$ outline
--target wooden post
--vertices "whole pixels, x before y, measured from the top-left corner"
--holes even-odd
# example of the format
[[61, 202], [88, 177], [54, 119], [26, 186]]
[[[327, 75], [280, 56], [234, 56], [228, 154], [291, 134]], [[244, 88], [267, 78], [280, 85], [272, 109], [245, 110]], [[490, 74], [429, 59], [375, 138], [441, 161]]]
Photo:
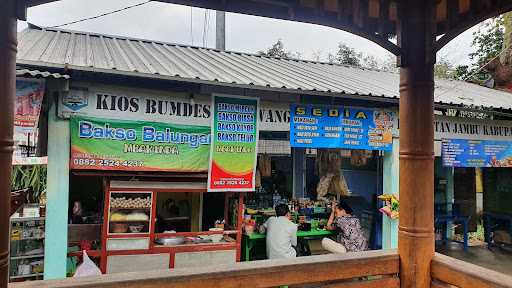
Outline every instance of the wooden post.
[[9, 243], [10, 239], [9, 228], [10, 224], [9, 220], [10, 214], [10, 181], [12, 164], [13, 140], [14, 107], [15, 85], [16, 87], [15, 78], [17, 43], [16, 17], [15, 0], [2, 0], [0, 6], [0, 288], [6, 288], [8, 280], [9, 250]]
[[434, 158], [433, 103], [434, 87], [433, 66], [435, 62], [435, 52], [434, 48], [435, 34], [434, 0], [419, 0], [417, 1], [401, 1], [399, 9], [398, 42], [402, 49], [402, 54], [399, 63], [401, 67], [400, 74], [400, 104], [399, 108], [400, 124], [399, 180], [400, 192], [400, 212], [398, 245], [400, 257], [400, 266], [401, 287], [430, 287], [430, 265], [434, 252], [434, 217], [433, 213], [434, 199]]

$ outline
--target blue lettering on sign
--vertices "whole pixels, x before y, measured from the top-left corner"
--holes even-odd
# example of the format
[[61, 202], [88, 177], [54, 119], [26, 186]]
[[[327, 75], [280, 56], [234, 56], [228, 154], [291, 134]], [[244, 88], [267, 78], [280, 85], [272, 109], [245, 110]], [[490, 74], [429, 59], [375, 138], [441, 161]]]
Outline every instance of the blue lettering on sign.
[[211, 140], [210, 135], [173, 131], [169, 128], [165, 128], [164, 130], [158, 130], [153, 127], [149, 126], [144, 126], [142, 130], [143, 140], [145, 142], [171, 143], [174, 144], [188, 144], [190, 147], [195, 148], [199, 147], [199, 145], [209, 145]]
[[82, 138], [91, 138], [92, 136], [92, 129], [93, 125], [89, 122], [84, 121], [80, 121], [79, 124], [79, 137]]
[[150, 142], [155, 141], [155, 137], [154, 132], [155, 132], [155, 128], [151, 127], [144, 126], [143, 129], [143, 141], [148, 142]]
[[290, 143], [292, 147], [315, 148], [342, 148], [351, 149], [384, 150], [388, 151], [392, 149], [392, 132], [395, 116], [393, 112], [387, 111], [337, 106], [315, 105], [308, 104], [302, 105], [293, 104], [290, 109], [291, 113], [290, 118]]
[[95, 125], [88, 121], [79, 121], [79, 137], [82, 138], [107, 139], [112, 140], [124, 140], [133, 141], [137, 139], [136, 131], [133, 129], [115, 128], [111, 127], [109, 123], [105, 123], [103, 126], [99, 125]]

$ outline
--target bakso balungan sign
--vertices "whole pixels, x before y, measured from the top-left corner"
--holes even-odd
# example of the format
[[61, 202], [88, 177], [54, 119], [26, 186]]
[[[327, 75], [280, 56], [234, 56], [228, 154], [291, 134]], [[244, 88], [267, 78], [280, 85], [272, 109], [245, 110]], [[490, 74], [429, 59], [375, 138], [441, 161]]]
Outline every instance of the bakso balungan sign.
[[71, 129], [71, 161], [70, 165], [72, 169], [116, 170], [143, 171], [190, 172], [205, 172], [208, 168], [208, 161], [210, 150], [210, 128], [205, 126], [191, 126], [176, 124], [136, 121], [111, 120], [96, 118], [90, 118], [72, 117], [70, 121]]

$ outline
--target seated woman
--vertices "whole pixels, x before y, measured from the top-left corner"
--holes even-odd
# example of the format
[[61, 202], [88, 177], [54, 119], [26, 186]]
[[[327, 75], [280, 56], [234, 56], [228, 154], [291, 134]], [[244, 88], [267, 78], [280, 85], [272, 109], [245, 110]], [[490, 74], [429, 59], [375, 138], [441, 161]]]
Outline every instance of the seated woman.
[[356, 217], [351, 215], [353, 211], [349, 205], [343, 201], [341, 201], [337, 204], [333, 201], [331, 214], [327, 224], [327, 229], [339, 231], [336, 242], [328, 238], [324, 238], [322, 241], [323, 248], [333, 253], [337, 253], [354, 252], [367, 250], [367, 240], [362, 231], [359, 219]]

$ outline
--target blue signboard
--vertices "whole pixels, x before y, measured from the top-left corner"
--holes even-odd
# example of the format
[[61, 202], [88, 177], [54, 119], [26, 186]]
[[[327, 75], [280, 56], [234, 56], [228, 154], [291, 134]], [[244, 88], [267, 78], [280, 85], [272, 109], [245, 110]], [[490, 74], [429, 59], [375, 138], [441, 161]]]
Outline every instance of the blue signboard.
[[392, 150], [392, 131], [395, 115], [393, 112], [337, 106], [312, 105], [312, 104], [305, 105], [291, 104], [290, 131], [290, 142], [292, 147], [315, 148], [338, 148], [355, 149], [378, 150]]
[[450, 167], [512, 167], [512, 141], [473, 140], [455, 139], [445, 139], [442, 143], [442, 158], [443, 166]]

